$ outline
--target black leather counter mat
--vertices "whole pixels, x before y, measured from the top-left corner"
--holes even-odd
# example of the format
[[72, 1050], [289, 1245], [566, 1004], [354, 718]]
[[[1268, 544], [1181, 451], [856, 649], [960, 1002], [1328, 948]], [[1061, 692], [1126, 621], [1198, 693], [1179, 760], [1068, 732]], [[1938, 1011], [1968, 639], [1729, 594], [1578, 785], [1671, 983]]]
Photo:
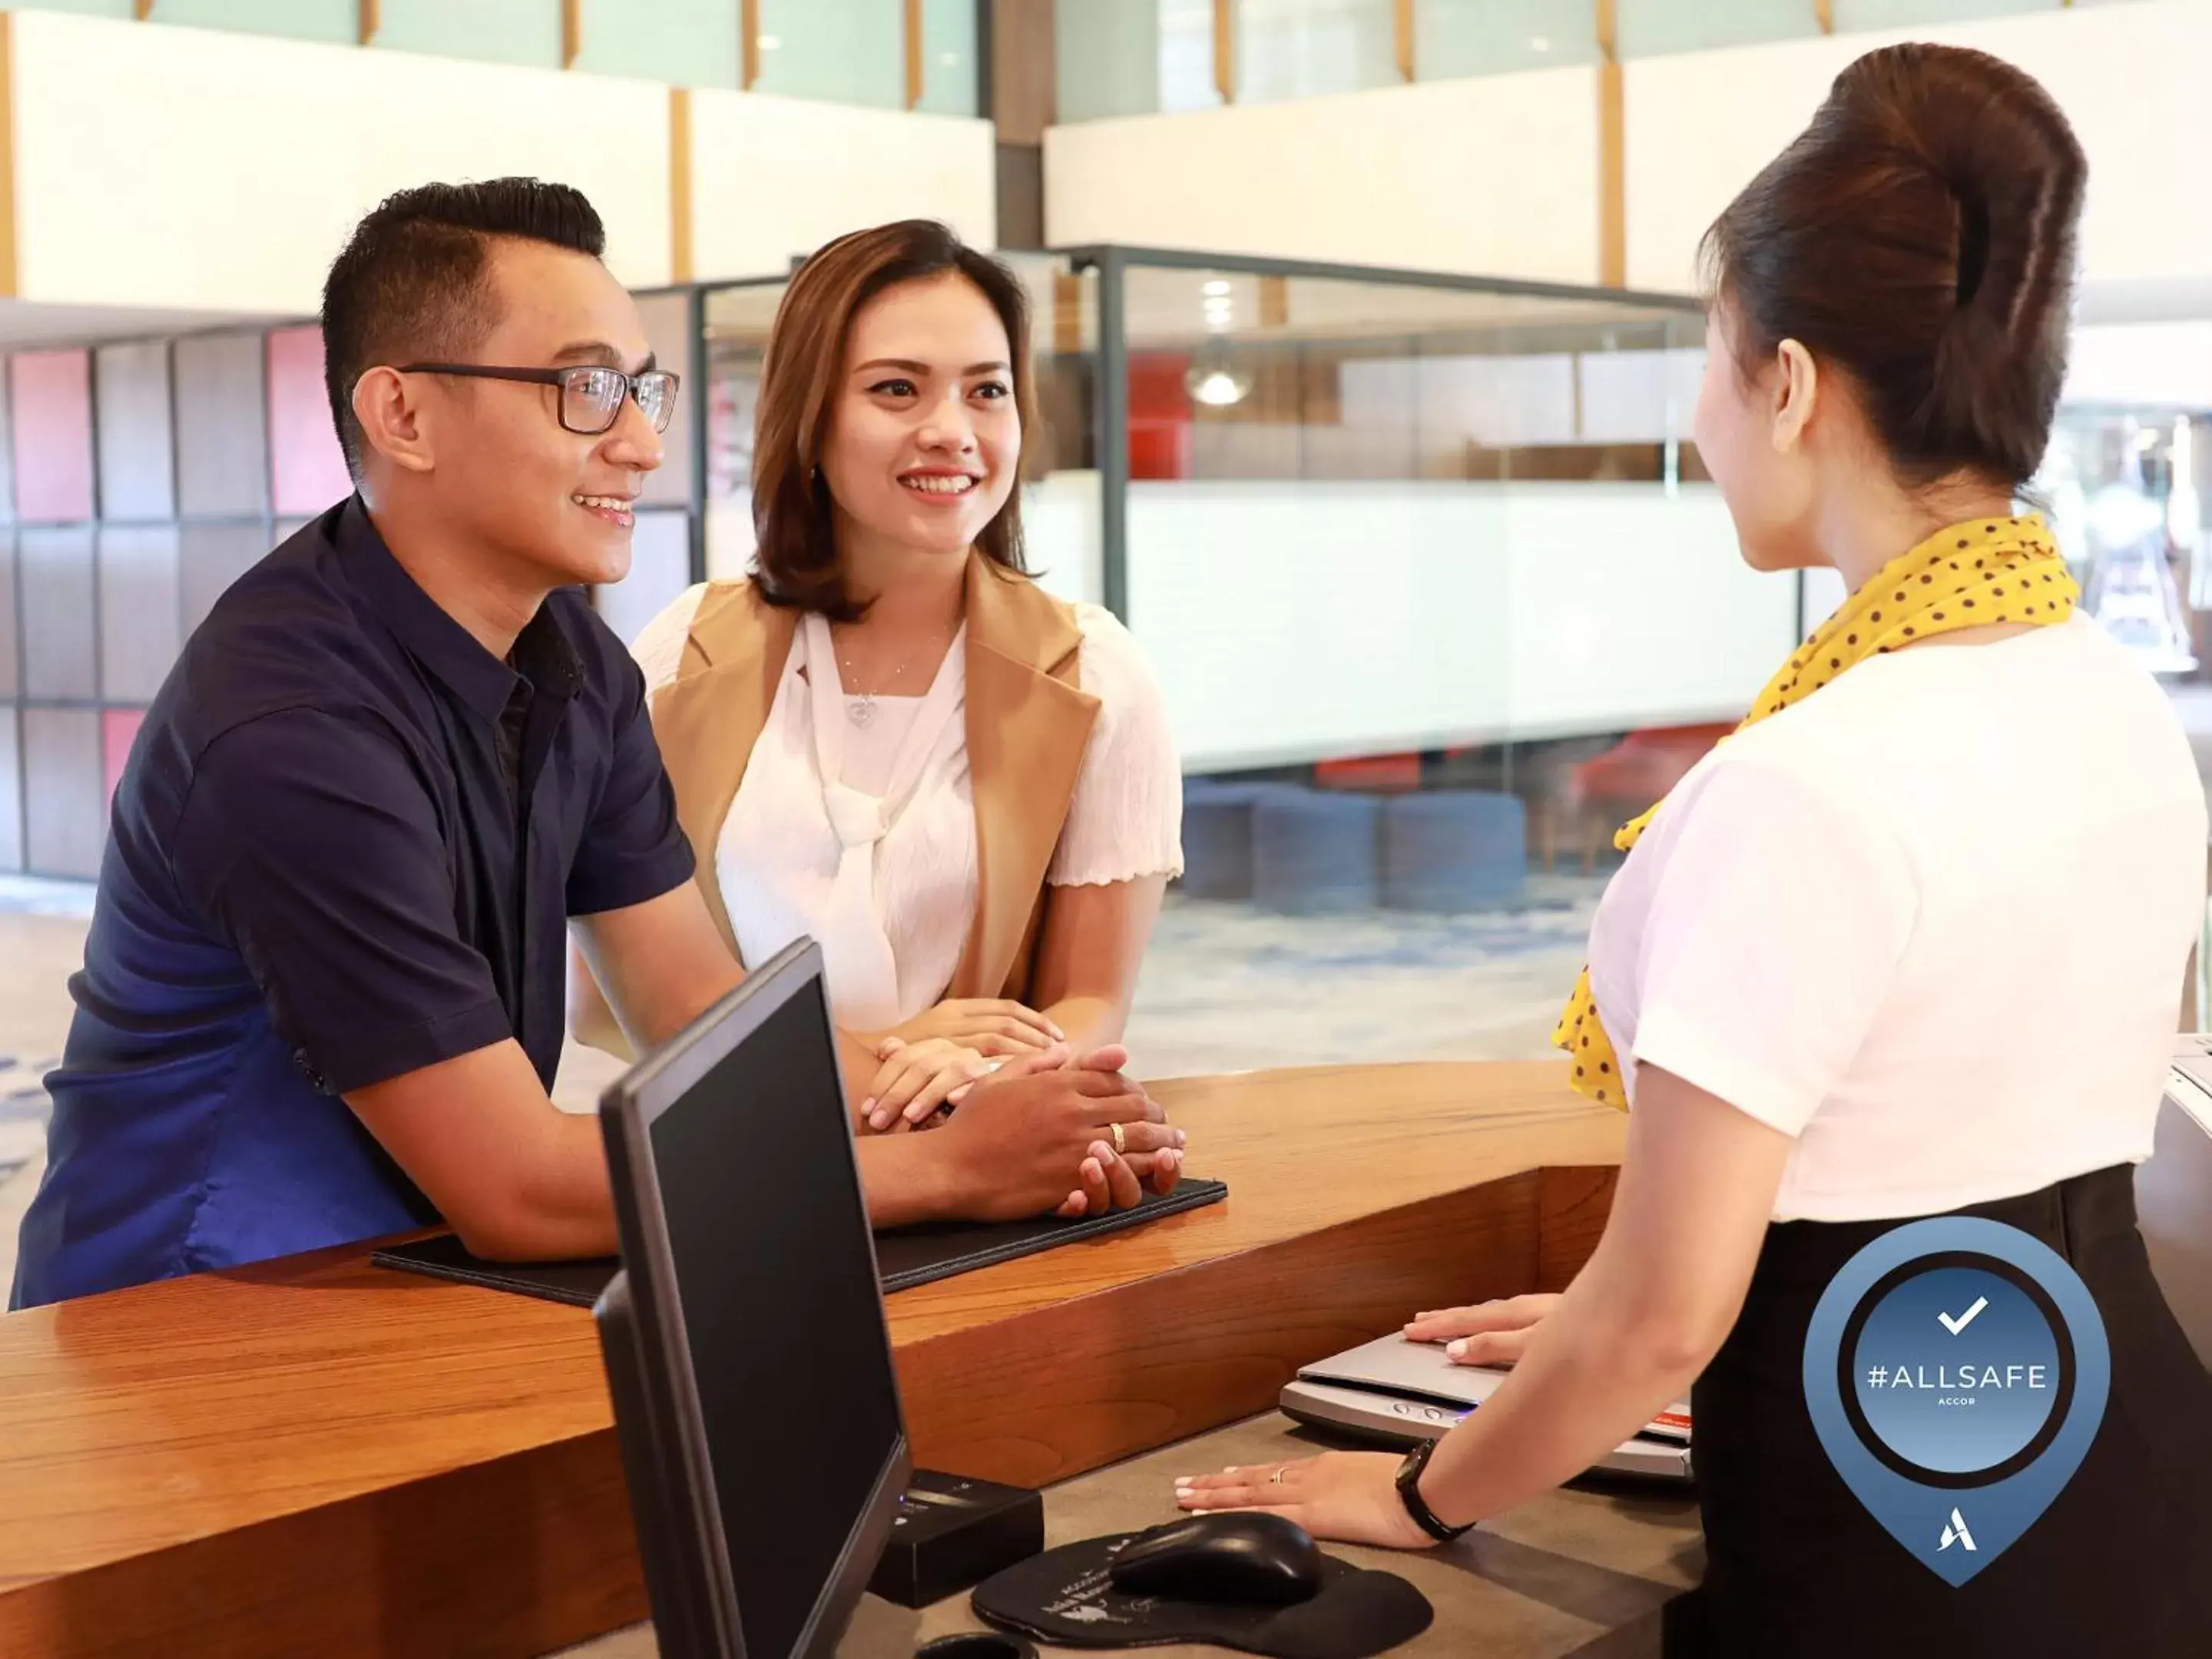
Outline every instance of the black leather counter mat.
[[[1069, 1220], [1050, 1217], [1025, 1222], [929, 1224], [877, 1233], [875, 1242], [880, 1282], [887, 1294], [1068, 1243], [1109, 1235], [1169, 1215], [1204, 1206], [1225, 1198], [1228, 1188], [1219, 1182], [1184, 1178], [1170, 1195], [1148, 1193], [1136, 1208]], [[619, 1265], [613, 1257], [567, 1262], [508, 1263], [488, 1261], [469, 1254], [453, 1235], [443, 1236], [373, 1252], [371, 1261], [384, 1267], [448, 1279], [583, 1307], [591, 1307]]]

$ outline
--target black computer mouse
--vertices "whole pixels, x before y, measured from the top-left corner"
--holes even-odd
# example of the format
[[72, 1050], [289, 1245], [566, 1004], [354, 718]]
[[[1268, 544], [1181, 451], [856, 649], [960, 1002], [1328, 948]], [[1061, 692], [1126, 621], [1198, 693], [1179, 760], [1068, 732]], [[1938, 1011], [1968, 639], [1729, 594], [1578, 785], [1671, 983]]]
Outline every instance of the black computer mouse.
[[1209, 1602], [1289, 1605], [1310, 1599], [1319, 1589], [1322, 1556], [1310, 1535], [1296, 1523], [1279, 1516], [1244, 1512], [1224, 1512], [1189, 1516], [1139, 1534], [1114, 1557], [1109, 1573], [1116, 1589], [1131, 1593]]

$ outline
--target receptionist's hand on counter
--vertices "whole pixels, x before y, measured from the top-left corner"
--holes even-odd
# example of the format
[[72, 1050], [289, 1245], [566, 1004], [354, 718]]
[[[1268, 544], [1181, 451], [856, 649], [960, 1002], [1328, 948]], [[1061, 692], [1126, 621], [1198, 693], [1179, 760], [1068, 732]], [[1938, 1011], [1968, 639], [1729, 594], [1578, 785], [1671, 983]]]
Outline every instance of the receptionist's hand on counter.
[[1413, 1519], [1395, 1485], [1402, 1460], [1394, 1454], [1350, 1451], [1267, 1466], [1235, 1466], [1217, 1474], [1178, 1478], [1176, 1492], [1178, 1507], [1187, 1511], [1253, 1510], [1282, 1516], [1304, 1528], [1316, 1538], [1411, 1551], [1432, 1547], [1436, 1540]]
[[1530, 1294], [1471, 1305], [1417, 1314], [1403, 1328], [1408, 1340], [1444, 1344], [1454, 1363], [1472, 1366], [1510, 1365], [1521, 1358], [1541, 1322], [1560, 1299], [1556, 1294]]

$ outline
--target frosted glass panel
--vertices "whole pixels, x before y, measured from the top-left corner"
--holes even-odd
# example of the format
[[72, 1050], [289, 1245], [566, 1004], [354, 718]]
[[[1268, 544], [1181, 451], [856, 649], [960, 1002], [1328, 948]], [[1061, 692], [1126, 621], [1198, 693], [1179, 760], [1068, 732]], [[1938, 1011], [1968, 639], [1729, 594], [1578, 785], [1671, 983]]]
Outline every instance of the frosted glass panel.
[[838, 102], [894, 108], [904, 108], [905, 64], [902, 0], [761, 0], [757, 91]]
[[180, 514], [186, 518], [258, 515], [267, 509], [269, 470], [263, 340], [258, 335], [210, 335], [179, 339], [173, 348], [176, 465]]
[[374, 44], [380, 48], [553, 68], [561, 68], [560, 0], [381, 0], [380, 24]]
[[1065, 123], [1154, 112], [1161, 107], [1160, 79], [1163, 46], [1159, 0], [1055, 0], [1054, 39], [1057, 120]]
[[1216, 82], [1213, 47], [1214, 33], [1212, 0], [1158, 0], [1157, 75], [1158, 109], [1164, 113], [1219, 106], [1221, 100]]
[[24, 694], [31, 698], [88, 700], [97, 696], [95, 580], [93, 527], [88, 525], [62, 528], [27, 528], [19, 533], [18, 555], [22, 647], [21, 680]]
[[734, 88], [739, 84], [739, 6], [732, 0], [654, 0], [648, 6], [637, 0], [580, 0], [579, 70], [602, 74], [631, 76], [680, 85]]
[[1415, 16], [1416, 71], [1421, 80], [1455, 78], [1598, 61], [1594, 8], [1585, 0], [1417, 0]]
[[12, 9], [49, 10], [104, 17], [128, 19], [135, 15], [135, 0], [19, 0]]
[[1395, 64], [1394, 0], [1239, 0], [1237, 19], [1237, 100], [1247, 103], [1303, 98], [1397, 83], [1400, 79]]
[[97, 876], [105, 838], [106, 813], [99, 714], [88, 710], [33, 708], [22, 714], [27, 865], [33, 872], [52, 876], [90, 878]]
[[918, 108], [931, 112], [972, 117], [981, 113], [977, 106], [977, 64], [978, 39], [975, 0], [925, 0], [923, 37], [923, 94]]
[[268, 34], [342, 44], [357, 44], [359, 26], [357, 0], [160, 0], [155, 15], [163, 24]]
[[2057, 0], [2046, 0], [2039, 7], [2028, 0], [1836, 0], [1834, 9], [1838, 32], [1855, 32], [1926, 26], [1941, 22], [2015, 15], [2024, 11], [2054, 9]]
[[103, 696], [113, 701], [150, 702], [169, 672], [182, 644], [179, 574], [179, 532], [175, 526], [107, 526], [100, 528], [98, 541], [100, 654]]
[[99, 497], [101, 518], [110, 520], [165, 521], [176, 515], [167, 342], [156, 340], [102, 347], [94, 353]]
[[1815, 35], [1820, 31], [1814, 7], [1803, 0], [1699, 0], [1690, 5], [1680, 0], [1619, 0], [1618, 40], [1620, 56], [1627, 58], [1696, 51]]

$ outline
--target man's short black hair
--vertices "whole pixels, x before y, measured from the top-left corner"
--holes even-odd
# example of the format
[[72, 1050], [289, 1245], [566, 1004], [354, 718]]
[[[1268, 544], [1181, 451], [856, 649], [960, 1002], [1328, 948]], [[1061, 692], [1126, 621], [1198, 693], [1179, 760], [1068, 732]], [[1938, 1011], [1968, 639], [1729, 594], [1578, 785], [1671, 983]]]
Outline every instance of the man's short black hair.
[[533, 240], [598, 258], [604, 257], [605, 230], [599, 216], [583, 193], [569, 186], [521, 176], [475, 183], [426, 185], [392, 195], [362, 220], [329, 270], [321, 311], [326, 383], [333, 418], [349, 469], [357, 480], [362, 471], [363, 434], [350, 407], [355, 384], [372, 367], [418, 361], [461, 361], [498, 322], [486, 278], [487, 239], [496, 236]]

